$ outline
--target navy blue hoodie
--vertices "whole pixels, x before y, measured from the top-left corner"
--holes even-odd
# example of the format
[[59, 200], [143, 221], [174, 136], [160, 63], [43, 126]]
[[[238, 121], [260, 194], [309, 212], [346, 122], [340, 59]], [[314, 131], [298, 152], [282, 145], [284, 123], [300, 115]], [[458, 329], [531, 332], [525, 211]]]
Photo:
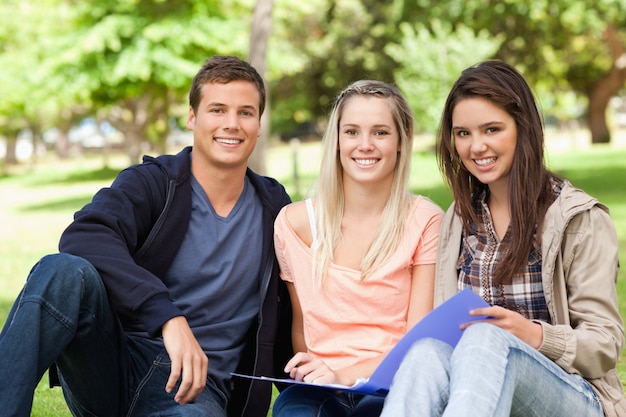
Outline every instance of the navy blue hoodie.
[[[170, 300], [167, 288], [161, 280], [174, 258], [185, 236], [191, 213], [191, 146], [177, 154], [143, 158], [143, 164], [134, 165], [120, 172], [112, 185], [97, 192], [90, 203], [75, 214], [74, 219], [60, 238], [59, 251], [83, 257], [95, 266], [99, 272], [107, 289], [111, 304], [126, 329], [141, 329], [156, 337], [160, 335], [161, 326], [170, 319], [184, 314]], [[283, 375], [281, 369], [292, 354], [290, 333], [291, 321], [290, 302], [284, 282], [279, 278], [273, 243], [273, 226], [276, 215], [290, 200], [282, 185], [272, 178], [259, 176], [249, 169], [246, 174], [263, 203], [262, 295], [264, 301], [257, 321], [250, 330], [238, 372], [257, 375]], [[266, 415], [271, 397], [271, 384], [235, 378], [229, 408], [229, 416], [261, 417]]]

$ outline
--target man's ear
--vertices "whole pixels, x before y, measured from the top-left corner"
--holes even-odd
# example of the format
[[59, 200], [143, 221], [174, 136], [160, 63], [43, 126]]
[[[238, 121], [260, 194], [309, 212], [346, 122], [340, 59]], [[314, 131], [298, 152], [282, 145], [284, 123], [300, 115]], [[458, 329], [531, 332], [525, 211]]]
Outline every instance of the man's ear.
[[190, 105], [189, 110], [188, 117], [186, 125], [187, 129], [192, 130], [194, 129], [195, 125], [195, 113], [192, 107]]

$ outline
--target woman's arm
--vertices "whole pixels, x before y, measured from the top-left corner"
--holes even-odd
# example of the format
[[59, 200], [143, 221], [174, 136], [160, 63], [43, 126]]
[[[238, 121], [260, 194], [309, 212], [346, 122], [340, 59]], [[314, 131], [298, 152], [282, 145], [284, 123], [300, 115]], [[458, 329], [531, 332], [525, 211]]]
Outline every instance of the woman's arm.
[[434, 305], [434, 290], [435, 264], [414, 265], [412, 277], [411, 292], [408, 311], [406, 332], [410, 329], [433, 309]]
[[[567, 226], [561, 248], [562, 264], [556, 264], [560, 269], [554, 272], [555, 281], [554, 286], [565, 284], [567, 299], [560, 294], [561, 299], [565, 299], [567, 310], [554, 312], [557, 318], [553, 324], [543, 324], [543, 342], [539, 350], [568, 372], [581, 374], [584, 378], [599, 378], [615, 367], [624, 343], [624, 327], [622, 318], [619, 313], [616, 286], [619, 267], [618, 254], [618, 240], [615, 228], [609, 214], [597, 207], [580, 214], [571, 219]], [[563, 275], [564, 283], [557, 280], [559, 273]]]
[[303, 317], [302, 312], [295, 288], [294, 284], [291, 282], [286, 282], [291, 301], [292, 307], [292, 344], [294, 352], [307, 352], [307, 349], [304, 337], [303, 326]]

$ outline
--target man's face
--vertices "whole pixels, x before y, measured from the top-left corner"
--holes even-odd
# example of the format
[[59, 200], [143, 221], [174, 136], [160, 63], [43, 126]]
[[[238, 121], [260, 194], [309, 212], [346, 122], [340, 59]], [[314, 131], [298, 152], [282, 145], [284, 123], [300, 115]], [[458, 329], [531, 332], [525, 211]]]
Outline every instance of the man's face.
[[226, 83], [207, 83], [202, 88], [202, 97], [196, 113], [190, 107], [187, 125], [188, 129], [193, 130], [194, 142], [194, 161], [202, 161], [201, 163], [225, 169], [247, 167], [248, 159], [254, 148], [261, 131], [259, 109], [260, 95], [256, 86], [253, 82], [239, 80]]

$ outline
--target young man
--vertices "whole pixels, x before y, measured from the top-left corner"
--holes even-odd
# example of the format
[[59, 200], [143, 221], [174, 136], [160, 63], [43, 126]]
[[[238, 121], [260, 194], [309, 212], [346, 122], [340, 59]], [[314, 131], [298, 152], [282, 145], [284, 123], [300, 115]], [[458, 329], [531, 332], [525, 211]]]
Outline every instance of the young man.
[[171, 415], [182, 416], [266, 416], [272, 388], [270, 384], [230, 378], [230, 372], [237, 371], [252, 374], [276, 374], [290, 356], [274, 360], [281, 347], [290, 346], [289, 298], [279, 277], [273, 246], [273, 223], [279, 209], [291, 201], [279, 182], [253, 173], [246, 164], [259, 136], [265, 97], [264, 83], [255, 69], [239, 58], [216, 56], [206, 61], [194, 79], [189, 94], [190, 107], [187, 127], [194, 131], [194, 144], [176, 155], [145, 157], [143, 163], [123, 170], [109, 188], [103, 188], [79, 213], [60, 238], [60, 253], [44, 257], [32, 270], [0, 336], [0, 416], [29, 416], [34, 389], [45, 371], [54, 361], [69, 409], [77, 416]]

